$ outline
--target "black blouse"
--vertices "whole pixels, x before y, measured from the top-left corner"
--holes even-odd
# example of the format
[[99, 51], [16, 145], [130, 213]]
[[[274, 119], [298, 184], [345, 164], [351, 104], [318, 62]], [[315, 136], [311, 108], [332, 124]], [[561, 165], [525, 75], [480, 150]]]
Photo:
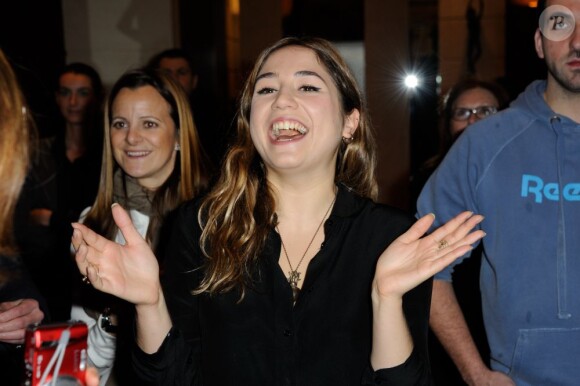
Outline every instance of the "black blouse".
[[404, 296], [404, 309], [415, 346], [413, 353], [403, 365], [374, 372], [370, 366], [372, 331], [371, 285], [377, 259], [389, 244], [412, 224], [413, 219], [401, 211], [363, 199], [341, 186], [332, 213], [324, 224], [325, 239], [316, 255], [310, 262], [298, 300], [293, 307], [291, 289], [278, 263], [281, 241], [274, 229], [270, 232], [253, 284], [241, 302], [239, 292], [235, 291], [221, 295], [191, 295], [191, 291], [197, 287], [203, 275], [203, 257], [198, 246], [200, 232], [195, 204], [189, 203], [180, 209], [166, 256], [166, 263], [162, 280], [166, 300], [173, 322], [173, 327], [157, 353], [149, 355], [137, 349], [134, 356], [134, 365], [146, 380], [162, 385], [380, 385], [422, 385], [431, 383], [427, 352], [427, 338], [431, 283], [430, 279]]

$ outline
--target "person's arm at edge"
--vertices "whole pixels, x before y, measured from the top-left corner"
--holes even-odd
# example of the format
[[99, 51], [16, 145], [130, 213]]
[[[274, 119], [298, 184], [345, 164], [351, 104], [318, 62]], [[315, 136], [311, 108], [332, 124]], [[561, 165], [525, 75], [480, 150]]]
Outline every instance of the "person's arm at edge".
[[432, 303], [430, 317], [430, 324], [431, 328], [455, 364], [465, 382], [470, 385], [487, 384], [492, 377], [497, 382], [502, 381], [506, 384], [514, 384], [506, 375], [490, 370], [481, 357], [470, 332], [461, 309], [456, 298], [452, 283], [442, 280], [435, 280], [433, 286]]
[[452, 283], [442, 280], [435, 280], [433, 286], [432, 302], [430, 316], [430, 324], [431, 328], [454, 362], [461, 374], [463, 379], [468, 383], [480, 374], [488, 369], [481, 357], [469, 330], [462, 311], [456, 298]]

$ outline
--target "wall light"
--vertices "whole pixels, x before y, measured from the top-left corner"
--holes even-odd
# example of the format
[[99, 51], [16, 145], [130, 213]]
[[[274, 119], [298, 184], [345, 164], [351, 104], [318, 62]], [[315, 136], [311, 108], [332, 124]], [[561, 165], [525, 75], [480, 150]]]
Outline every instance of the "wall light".
[[404, 83], [406, 87], [412, 89], [416, 88], [419, 84], [419, 79], [416, 75], [412, 74], [410, 74], [406, 76], [404, 80]]

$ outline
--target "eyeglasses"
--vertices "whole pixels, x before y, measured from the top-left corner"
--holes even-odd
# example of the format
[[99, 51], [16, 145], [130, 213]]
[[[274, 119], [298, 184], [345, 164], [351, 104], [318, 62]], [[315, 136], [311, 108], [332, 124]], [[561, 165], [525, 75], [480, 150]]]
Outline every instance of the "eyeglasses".
[[452, 119], [455, 120], [462, 121], [469, 120], [472, 115], [475, 115], [478, 119], [482, 119], [494, 114], [498, 111], [497, 107], [491, 106], [480, 106], [475, 108], [457, 108], [452, 111]]

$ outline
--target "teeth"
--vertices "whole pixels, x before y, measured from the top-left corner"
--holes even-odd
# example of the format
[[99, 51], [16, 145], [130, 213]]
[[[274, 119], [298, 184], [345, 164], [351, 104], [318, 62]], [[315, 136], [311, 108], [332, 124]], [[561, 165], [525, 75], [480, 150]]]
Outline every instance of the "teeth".
[[275, 137], [279, 137], [280, 135], [280, 130], [293, 130], [298, 132], [301, 134], [305, 134], [308, 130], [303, 126], [297, 122], [293, 121], [284, 121], [282, 122], [275, 122], [273, 125], [272, 130]]
[[134, 157], [147, 155], [149, 153], [146, 151], [140, 151], [136, 152], [135, 151], [131, 152], [126, 152], [128, 156], [130, 156]]

